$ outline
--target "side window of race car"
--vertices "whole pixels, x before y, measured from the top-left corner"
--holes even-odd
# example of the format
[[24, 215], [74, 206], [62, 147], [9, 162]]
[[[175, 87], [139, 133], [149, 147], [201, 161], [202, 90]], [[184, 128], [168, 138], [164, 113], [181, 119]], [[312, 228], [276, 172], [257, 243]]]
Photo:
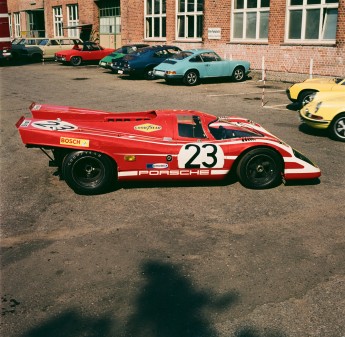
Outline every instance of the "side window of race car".
[[180, 137], [193, 138], [206, 138], [206, 137], [203, 130], [201, 122], [198, 116], [186, 115], [179, 115], [177, 116], [178, 122], [178, 134]]

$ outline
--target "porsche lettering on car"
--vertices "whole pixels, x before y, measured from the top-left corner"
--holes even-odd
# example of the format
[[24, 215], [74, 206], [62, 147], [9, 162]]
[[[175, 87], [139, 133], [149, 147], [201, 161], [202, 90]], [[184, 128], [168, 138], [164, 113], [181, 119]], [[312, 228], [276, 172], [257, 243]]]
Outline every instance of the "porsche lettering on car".
[[78, 193], [91, 194], [102, 193], [119, 181], [137, 181], [220, 180], [232, 175], [236, 176], [243, 186], [256, 189], [269, 188], [279, 185], [283, 180], [308, 179], [316, 179], [321, 175], [320, 169], [306, 157], [253, 121], [240, 117], [221, 117], [193, 110], [154, 110], [134, 112], [110, 112], [73, 107], [38, 104], [33, 103], [30, 108], [32, 117], [21, 117], [16, 124], [23, 143], [29, 148], [39, 148], [50, 157], [50, 166], [57, 166], [60, 177], [65, 180], [70, 187]]

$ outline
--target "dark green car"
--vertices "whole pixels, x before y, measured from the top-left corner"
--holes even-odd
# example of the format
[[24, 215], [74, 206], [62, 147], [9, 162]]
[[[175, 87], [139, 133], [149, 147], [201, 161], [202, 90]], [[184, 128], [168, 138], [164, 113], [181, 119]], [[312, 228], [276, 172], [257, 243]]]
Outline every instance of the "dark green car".
[[120, 58], [128, 54], [130, 54], [134, 53], [143, 48], [150, 46], [147, 44], [129, 44], [115, 50], [114, 52], [100, 60], [99, 65], [100, 67], [111, 70], [111, 71], [115, 72], [115, 70], [111, 68], [112, 60]]

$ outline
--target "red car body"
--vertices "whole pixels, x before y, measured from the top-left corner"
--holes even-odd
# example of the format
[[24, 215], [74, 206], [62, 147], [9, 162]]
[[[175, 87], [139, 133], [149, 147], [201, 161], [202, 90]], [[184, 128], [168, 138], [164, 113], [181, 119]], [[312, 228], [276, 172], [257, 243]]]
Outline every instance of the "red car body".
[[41, 148], [49, 157], [48, 150], [52, 150], [51, 166], [57, 166], [60, 175], [77, 193], [90, 194], [102, 192], [116, 181], [162, 180], [166, 181], [195, 180], [217, 180], [226, 178], [230, 174], [235, 174], [243, 185], [250, 188], [267, 188], [279, 184], [282, 180], [315, 179], [321, 175], [320, 169], [304, 156], [257, 124], [247, 119], [238, 117], [218, 117], [198, 111], [184, 110], [156, 110], [137, 112], [109, 112], [62, 106], [33, 104], [30, 107], [32, 118], [22, 117], [16, 124], [23, 142], [28, 147]]
[[84, 42], [83, 45], [76, 45], [71, 49], [65, 50], [55, 53], [55, 61], [63, 63], [69, 63], [74, 66], [78, 66], [85, 62], [99, 62], [103, 58], [111, 53], [116, 50], [112, 48], [104, 48], [97, 44], [92, 42]]

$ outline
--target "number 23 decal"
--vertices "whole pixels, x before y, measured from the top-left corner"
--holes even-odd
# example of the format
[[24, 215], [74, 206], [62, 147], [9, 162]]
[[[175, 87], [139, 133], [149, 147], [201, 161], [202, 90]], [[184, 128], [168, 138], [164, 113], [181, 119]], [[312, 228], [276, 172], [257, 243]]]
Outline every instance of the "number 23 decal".
[[46, 121], [41, 121], [32, 123], [32, 126], [36, 128], [44, 130], [63, 131], [70, 131], [78, 129], [78, 127], [70, 123], [64, 121], [50, 120], [44, 120]]
[[221, 147], [217, 145], [207, 143], [203, 144], [197, 143], [191, 143], [183, 146], [180, 151], [178, 155], [178, 164], [179, 168], [199, 169], [200, 168], [224, 168], [224, 153]]

